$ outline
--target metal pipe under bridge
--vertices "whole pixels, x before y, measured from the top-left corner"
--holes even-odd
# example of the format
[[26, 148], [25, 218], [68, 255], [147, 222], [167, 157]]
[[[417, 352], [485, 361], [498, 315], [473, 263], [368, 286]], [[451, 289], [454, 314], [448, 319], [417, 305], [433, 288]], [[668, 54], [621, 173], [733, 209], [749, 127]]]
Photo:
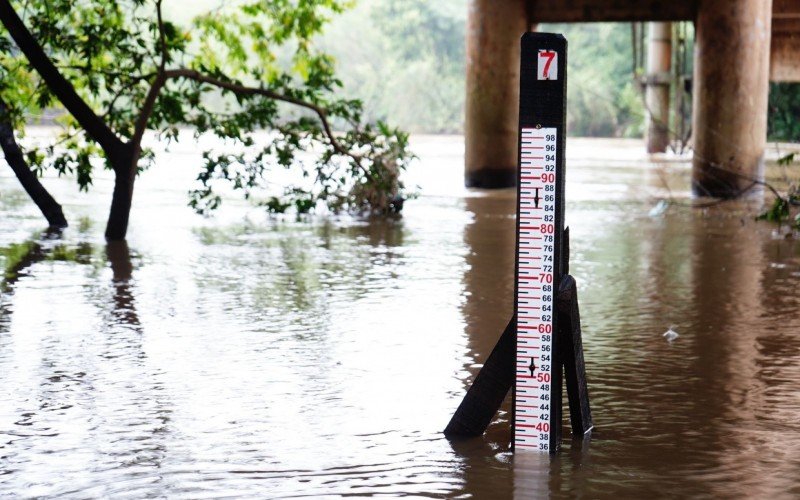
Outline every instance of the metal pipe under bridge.
[[[512, 187], [516, 181], [517, 156], [519, 65], [519, 38], [525, 31], [534, 30], [539, 23], [588, 22], [693, 21], [695, 26], [695, 51], [692, 84], [692, 111], [693, 151], [692, 185], [695, 194], [722, 197], [736, 197], [763, 176], [767, 129], [767, 106], [770, 81], [800, 81], [800, 0], [585, 0], [470, 0], [467, 40], [467, 66], [465, 183], [468, 187], [489, 188]], [[649, 125], [648, 150], [663, 148], [664, 129]], [[663, 55], [664, 49], [652, 44], [666, 43], [663, 29], [654, 26], [650, 53]], [[664, 93], [658, 94], [656, 81], [653, 92], [648, 94], [648, 106], [654, 105], [653, 115], [663, 109]], [[666, 64], [655, 59], [649, 69], [659, 72]]]

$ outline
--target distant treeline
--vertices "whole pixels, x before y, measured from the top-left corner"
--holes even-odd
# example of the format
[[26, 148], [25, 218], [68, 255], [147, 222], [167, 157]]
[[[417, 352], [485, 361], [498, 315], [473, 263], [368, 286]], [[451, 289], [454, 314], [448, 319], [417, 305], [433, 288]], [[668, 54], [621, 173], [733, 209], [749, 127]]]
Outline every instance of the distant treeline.
[[387, 119], [411, 132], [424, 133], [460, 133], [463, 128], [465, 71], [465, 27], [468, 3], [464, 0], [358, 0], [356, 7], [334, 20], [323, 38], [324, 49], [336, 58], [338, 73], [349, 93], [363, 100], [365, 109], [374, 118]]
[[[336, 57], [340, 75], [349, 91], [365, 101], [365, 108], [377, 118], [388, 119], [410, 131], [421, 133], [460, 133], [463, 129], [465, 88], [465, 33], [468, 4], [467, 0], [360, 0], [355, 8], [333, 21], [323, 40], [325, 49]], [[569, 128], [571, 134], [583, 136], [640, 136], [643, 129], [643, 106], [632, 77], [632, 52], [629, 24], [568, 25], [542, 26], [543, 30], [564, 32], [570, 43], [569, 66]]]
[[[323, 40], [324, 47], [337, 58], [339, 73], [350, 93], [363, 99], [372, 118], [388, 119], [410, 131], [420, 133], [461, 133], [464, 119], [465, 32], [468, 0], [359, 0], [355, 8], [333, 21]], [[638, 137], [643, 134], [644, 106], [633, 72], [634, 62], [630, 23], [593, 23], [542, 25], [540, 30], [565, 33], [570, 45], [569, 64], [568, 126], [570, 134], [577, 136]], [[800, 110], [800, 84], [773, 84], [771, 88], [769, 125], [770, 137], [777, 140], [800, 140], [800, 123], [796, 118]]]

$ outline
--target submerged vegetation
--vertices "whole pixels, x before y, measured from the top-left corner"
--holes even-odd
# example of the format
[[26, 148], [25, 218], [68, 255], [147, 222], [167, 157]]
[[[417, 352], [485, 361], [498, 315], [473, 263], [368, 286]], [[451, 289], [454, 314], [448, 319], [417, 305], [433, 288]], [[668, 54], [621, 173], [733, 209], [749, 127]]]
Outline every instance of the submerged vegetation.
[[[795, 230], [800, 231], [800, 196], [800, 185], [791, 182], [785, 193], [782, 193], [770, 185], [767, 185], [775, 197], [771, 206], [757, 217], [758, 220], [764, 220], [778, 223], [779, 225], [788, 224]], [[780, 158], [777, 162], [779, 166], [787, 167], [793, 164], [795, 160], [796, 153], [789, 153]]]

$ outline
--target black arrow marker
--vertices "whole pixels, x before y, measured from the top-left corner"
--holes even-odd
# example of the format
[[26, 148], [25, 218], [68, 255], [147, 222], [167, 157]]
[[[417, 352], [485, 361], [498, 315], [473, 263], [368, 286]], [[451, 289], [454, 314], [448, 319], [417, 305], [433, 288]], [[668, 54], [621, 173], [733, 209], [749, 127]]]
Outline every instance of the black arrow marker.
[[535, 188], [535, 194], [534, 198], [535, 204], [535, 208], [538, 208], [539, 200], [540, 200], [539, 193], [539, 188]]
[[534, 363], [534, 359], [532, 357], [530, 360], [530, 367], [529, 365], [530, 375], [532, 376], [534, 375], [534, 371], [536, 367]]

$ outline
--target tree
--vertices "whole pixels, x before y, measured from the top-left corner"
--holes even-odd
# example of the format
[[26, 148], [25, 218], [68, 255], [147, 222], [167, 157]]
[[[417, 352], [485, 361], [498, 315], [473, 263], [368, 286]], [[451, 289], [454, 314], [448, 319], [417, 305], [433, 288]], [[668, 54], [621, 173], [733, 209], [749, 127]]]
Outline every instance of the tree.
[[[116, 178], [105, 236], [110, 240], [125, 239], [136, 177], [154, 158], [141, 144], [148, 128], [167, 140], [177, 140], [179, 126], [191, 126], [198, 136], [207, 132], [234, 143], [236, 154], [204, 154], [205, 163], [198, 177], [201, 187], [193, 192], [191, 204], [199, 211], [213, 209], [221, 202], [212, 189], [214, 179], [226, 179], [249, 195], [273, 165], [299, 168], [314, 181], [314, 188], [290, 186], [285, 192], [302, 212], [322, 201], [333, 209], [386, 212], [401, 206], [396, 200], [404, 192], [399, 176], [409, 160], [407, 135], [382, 123], [362, 123], [360, 102], [335, 97], [342, 84], [334, 75], [332, 58], [314, 51], [312, 41], [326, 23], [327, 16], [342, 11], [341, 0], [255, 0], [232, 10], [219, 10], [197, 19], [189, 30], [164, 19], [161, 0], [31, 0], [25, 3], [27, 21], [37, 32], [30, 31], [9, 0], [0, 0], [0, 21], [46, 86], [42, 101], [55, 96], [71, 115], [61, 151], [51, 147], [42, 160], [61, 172], [75, 171], [82, 189], [91, 185], [94, 158], [100, 156]], [[267, 145], [258, 145], [253, 134], [263, 128], [271, 131]], [[298, 151], [314, 148], [318, 154], [312, 162], [298, 158]], [[277, 211], [287, 206], [275, 196], [268, 206]], [[340, 135], [333, 132], [334, 123], [348, 129]], [[291, 50], [287, 65], [279, 58]], [[300, 113], [288, 113], [286, 107], [300, 109]]]
[[35, 172], [31, 170], [25, 158], [25, 153], [18, 143], [14, 134], [15, 128], [21, 127], [22, 119], [21, 111], [8, 105], [5, 99], [5, 94], [13, 94], [21, 91], [32, 90], [29, 85], [30, 79], [20, 71], [9, 71], [8, 65], [12, 63], [14, 59], [11, 55], [10, 41], [4, 37], [0, 37], [0, 70], [0, 146], [5, 156], [6, 161], [24, 189], [40, 210], [51, 228], [64, 228], [68, 225], [61, 207], [40, 182]]
[[34, 172], [30, 168], [25, 159], [24, 153], [18, 144], [14, 135], [14, 128], [12, 115], [6, 103], [0, 95], [0, 145], [5, 155], [6, 160], [22, 186], [40, 210], [51, 228], [64, 228], [68, 225], [65, 217], [62, 208], [41, 183]]

